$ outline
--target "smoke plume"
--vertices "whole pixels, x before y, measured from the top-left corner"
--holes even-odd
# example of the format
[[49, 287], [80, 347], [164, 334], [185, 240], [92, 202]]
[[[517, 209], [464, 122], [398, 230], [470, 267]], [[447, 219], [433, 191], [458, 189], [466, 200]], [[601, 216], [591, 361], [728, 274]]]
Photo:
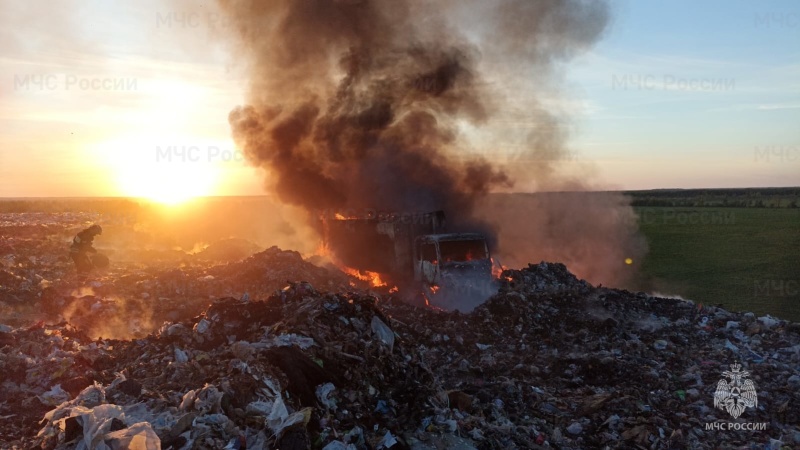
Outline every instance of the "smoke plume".
[[[492, 191], [513, 189], [514, 183], [540, 177], [554, 187], [551, 163], [537, 165], [535, 169], [521, 171], [515, 161], [535, 159], [557, 162], [564, 154], [564, 130], [555, 125], [560, 120], [541, 105], [536, 89], [548, 89], [558, 77], [559, 64], [591, 46], [600, 37], [608, 22], [608, 8], [604, 2], [573, 0], [428, 1], [417, 0], [219, 0], [222, 11], [231, 19], [235, 48], [250, 70], [249, 104], [235, 108], [229, 116], [234, 138], [253, 164], [266, 170], [266, 186], [284, 202], [304, 208], [312, 221], [320, 211], [364, 210], [415, 211], [446, 210], [451, 228], [483, 231], [497, 239], [499, 213], [491, 217], [475, 206]], [[523, 112], [529, 123], [522, 132], [525, 141], [509, 160], [483, 157], [500, 147], [509, 136], [497, 136], [492, 148], [476, 144], [470, 138], [477, 130], [490, 129], [498, 117], [508, 117], [516, 93], [502, 80], [527, 79], [525, 89], [534, 91]], [[502, 230], [517, 239], [528, 239], [525, 226], [505, 225]], [[519, 255], [519, 261], [536, 255]]]

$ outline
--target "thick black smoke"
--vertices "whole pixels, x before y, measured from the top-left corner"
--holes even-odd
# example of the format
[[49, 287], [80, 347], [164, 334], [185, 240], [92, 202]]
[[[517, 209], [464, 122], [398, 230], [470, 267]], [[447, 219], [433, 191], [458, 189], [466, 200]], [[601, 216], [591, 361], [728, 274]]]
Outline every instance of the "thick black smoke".
[[[533, 72], [531, 80], [556, 78], [558, 63], [589, 47], [604, 31], [608, 18], [607, 4], [598, 1], [564, 0], [429, 1], [413, 0], [220, 0], [220, 7], [231, 20], [237, 50], [250, 67], [249, 105], [235, 108], [229, 117], [235, 139], [252, 163], [266, 170], [267, 188], [277, 193], [282, 201], [302, 207], [315, 219], [317, 212], [362, 210], [417, 211], [445, 210], [454, 228], [489, 231], [491, 221], [475, 209], [476, 203], [495, 189], [509, 190], [519, 178], [542, 175], [483, 158], [462, 130], [482, 128], [506, 108], [511, 99], [500, 95], [495, 82], [520, 67]], [[559, 158], [563, 151], [563, 133], [550, 125], [558, 120], [535, 101], [525, 109], [538, 125], [526, 131], [528, 146], [514, 158]]]

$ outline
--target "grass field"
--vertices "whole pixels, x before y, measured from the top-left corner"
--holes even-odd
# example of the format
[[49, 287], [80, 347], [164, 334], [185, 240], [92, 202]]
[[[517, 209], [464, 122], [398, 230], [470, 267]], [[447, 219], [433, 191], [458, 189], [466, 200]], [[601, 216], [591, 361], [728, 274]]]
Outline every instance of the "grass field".
[[649, 252], [642, 266], [642, 288], [666, 294], [676, 294], [703, 304], [721, 304], [729, 310], [750, 311], [760, 314], [769, 313], [784, 319], [800, 322], [800, 209], [755, 208], [671, 207], [636, 207], [641, 229], [649, 244]]

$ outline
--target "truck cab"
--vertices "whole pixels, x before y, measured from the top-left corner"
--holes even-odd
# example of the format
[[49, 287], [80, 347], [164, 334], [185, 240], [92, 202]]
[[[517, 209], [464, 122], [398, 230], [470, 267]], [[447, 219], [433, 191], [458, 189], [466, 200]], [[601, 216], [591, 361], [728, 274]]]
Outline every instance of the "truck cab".
[[435, 289], [441, 286], [445, 286], [449, 289], [456, 287], [470, 288], [471, 286], [484, 283], [491, 278], [492, 265], [485, 237], [481, 234], [475, 233], [449, 233], [418, 236], [415, 240], [414, 253], [414, 276], [415, 280]]
[[475, 299], [474, 303], [485, 300], [493, 291], [492, 263], [486, 237], [479, 233], [445, 233], [446, 220], [442, 210], [423, 213], [383, 213], [370, 210], [365, 214], [324, 214], [320, 215], [323, 243], [344, 266], [378, 273], [391, 284], [420, 289], [432, 301], [435, 293], [440, 306], [446, 306], [448, 301], [465, 311], [464, 299]]

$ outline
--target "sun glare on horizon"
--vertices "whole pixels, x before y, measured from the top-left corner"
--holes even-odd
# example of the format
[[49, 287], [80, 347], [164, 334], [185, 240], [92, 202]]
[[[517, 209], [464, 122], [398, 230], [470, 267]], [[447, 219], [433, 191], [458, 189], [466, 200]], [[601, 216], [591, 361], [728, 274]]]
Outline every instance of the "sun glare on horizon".
[[[219, 183], [221, 169], [207, 158], [201, 157], [198, 151], [187, 152], [193, 146], [167, 145], [176, 142], [189, 142], [185, 139], [119, 139], [100, 143], [96, 149], [103, 160], [112, 183], [111, 189], [116, 191], [119, 195], [144, 199], [166, 205], [177, 205], [195, 198], [216, 195]], [[162, 142], [161, 146], [155, 142]]]

